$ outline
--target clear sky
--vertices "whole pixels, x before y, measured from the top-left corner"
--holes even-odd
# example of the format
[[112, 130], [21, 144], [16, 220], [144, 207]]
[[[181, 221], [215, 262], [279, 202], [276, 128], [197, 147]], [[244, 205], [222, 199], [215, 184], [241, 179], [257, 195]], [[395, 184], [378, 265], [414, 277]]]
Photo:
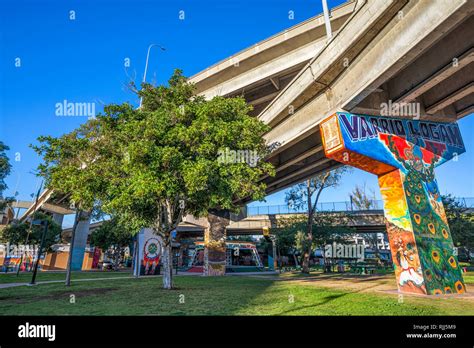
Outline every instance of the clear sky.
[[[60, 135], [70, 131], [87, 120], [87, 116], [61, 117], [55, 116], [55, 105], [66, 100], [70, 102], [96, 102], [96, 112], [100, 112], [103, 104], [127, 102], [138, 105], [138, 98], [123, 86], [132, 78], [139, 84], [143, 75], [147, 46], [152, 43], [162, 44], [167, 50], [163, 52], [155, 48], [151, 52], [147, 81], [165, 82], [175, 68], [183, 68], [185, 75], [190, 76], [223, 59], [259, 41], [322, 12], [320, 0], [277, 0], [163, 1], [113, 0], [49, 1], [1, 0], [0, 6], [0, 139], [12, 149], [8, 153], [13, 165], [12, 173], [7, 179], [7, 196], [19, 192], [18, 199], [30, 199], [30, 194], [37, 190], [39, 179], [32, 174], [41, 159], [28, 147], [40, 135]], [[474, 128], [474, 118], [468, 117], [459, 122], [467, 150], [456, 162], [450, 162], [437, 169], [438, 182], [442, 193], [450, 192], [457, 196], [474, 197], [474, 142], [471, 135]], [[355, 184], [365, 184], [379, 196], [376, 177], [355, 169], [337, 190], [328, 190], [322, 197], [321, 201], [345, 201]], [[284, 204], [283, 192], [268, 197], [267, 204]], [[329, 6], [334, 7], [344, 1], [329, 1]], [[125, 59], [130, 59], [130, 68], [125, 68]], [[295, 19], [290, 19], [289, 11], [293, 11]]]

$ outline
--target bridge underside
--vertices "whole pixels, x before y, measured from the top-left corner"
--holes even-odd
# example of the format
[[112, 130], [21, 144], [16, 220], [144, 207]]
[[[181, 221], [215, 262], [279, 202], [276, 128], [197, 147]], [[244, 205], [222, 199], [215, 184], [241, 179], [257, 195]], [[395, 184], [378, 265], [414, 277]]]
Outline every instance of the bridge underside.
[[[472, 113], [474, 102], [474, 50], [473, 46], [474, 28], [474, 16], [470, 16], [443, 36], [413, 57], [408, 56], [401, 58], [387, 71], [340, 105], [340, 109], [359, 114], [380, 115], [382, 103], [419, 103], [420, 118], [433, 121], [450, 122], [455, 121]], [[290, 127], [301, 119], [309, 126], [290, 141], [285, 143], [269, 157], [269, 161], [275, 165], [277, 172], [276, 177], [264, 179], [268, 186], [267, 193], [273, 193], [310, 177], [317, 173], [336, 168], [339, 163], [325, 157], [318, 125], [327, 113], [324, 109], [330, 102], [327, 97], [330, 92], [322, 86], [317, 90], [312, 90], [313, 99], [299, 97], [291, 102], [303, 103], [295, 112], [296, 119], [286, 118], [275, 123], [273, 133], [280, 133], [284, 127]], [[346, 80], [349, 84], [352, 79], [359, 79], [358, 75], [345, 71], [332, 83], [336, 84]], [[370, 57], [369, 52], [361, 52], [358, 60], [366, 64], [366, 74], [370, 74], [370, 63], [364, 61], [364, 57]], [[270, 134], [269, 139], [279, 140]], [[330, 98], [335, 98], [333, 94]]]
[[255, 107], [254, 114], [273, 128], [265, 137], [268, 144], [278, 145], [276, 149], [267, 159], [276, 166], [277, 176], [263, 178], [269, 194], [283, 189], [321, 172], [335, 168], [339, 163], [324, 156], [319, 128], [321, 121], [338, 111], [380, 116], [382, 103], [419, 103], [421, 119], [445, 122], [455, 121], [473, 112], [474, 98], [474, 50], [474, 2], [462, 0], [411, 1], [407, 0], [367, 1], [347, 2], [331, 11], [332, 40], [326, 41], [323, 16], [317, 16], [255, 45], [207, 69], [191, 78], [199, 93], [209, 98], [216, 95], [229, 96], [242, 96]]

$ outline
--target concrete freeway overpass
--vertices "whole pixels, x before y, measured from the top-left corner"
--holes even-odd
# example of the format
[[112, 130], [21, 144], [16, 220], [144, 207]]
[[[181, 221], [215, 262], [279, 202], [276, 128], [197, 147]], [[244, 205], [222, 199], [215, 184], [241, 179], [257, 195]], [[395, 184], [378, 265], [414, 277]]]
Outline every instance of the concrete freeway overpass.
[[428, 1], [402, 0], [361, 0], [348, 2], [331, 10], [332, 39], [326, 40], [323, 15], [316, 16], [256, 44], [206, 69], [190, 78], [200, 94], [210, 98], [214, 96], [243, 96], [254, 108], [253, 114], [273, 128], [265, 136], [267, 143], [280, 145], [267, 159], [276, 166], [277, 176], [263, 179], [268, 185], [267, 193], [272, 193], [299, 182], [315, 174], [339, 166], [338, 162], [325, 157], [319, 127], [320, 122], [337, 111], [376, 115], [380, 115], [380, 105], [384, 102], [420, 102], [422, 118], [435, 121], [455, 121], [473, 112], [474, 96], [474, 44], [474, 2], [467, 0], [432, 0]]
[[[280, 221], [291, 216], [304, 216], [303, 213], [292, 213], [288, 214], [263, 214], [250, 216], [238, 221], [233, 221], [226, 227], [226, 236], [263, 235], [263, 230], [266, 226], [270, 229], [270, 233], [281, 227]], [[354, 228], [354, 233], [377, 233], [384, 232], [386, 227], [384, 221], [383, 210], [376, 210], [358, 211], [352, 211], [344, 212], [343, 221], [349, 227]], [[191, 217], [187, 217], [187, 221], [180, 223], [177, 229], [178, 237], [202, 237], [207, 226], [207, 221], [203, 219], [195, 219]], [[90, 223], [88, 234], [92, 233], [96, 229], [101, 226], [103, 221]], [[70, 241], [70, 236], [72, 231], [72, 227], [63, 228], [63, 238]], [[328, 215], [336, 212], [324, 212]]]
[[[244, 218], [231, 221], [227, 228], [227, 236], [254, 235], [262, 235], [264, 226], [274, 230], [280, 227], [279, 221], [290, 216], [304, 216], [306, 212], [304, 209], [292, 209], [285, 205], [264, 205], [260, 206], [246, 207], [243, 214]], [[386, 226], [384, 221], [383, 202], [379, 200], [375, 200], [371, 202], [372, 208], [365, 210], [361, 210], [351, 206], [351, 202], [347, 201], [343, 202], [322, 202], [317, 205], [318, 211], [328, 214], [335, 213], [342, 213], [345, 215], [344, 222], [349, 227], [354, 227], [354, 233], [377, 233], [386, 231]], [[206, 221], [203, 219], [196, 219], [191, 216], [186, 216], [184, 220], [178, 227], [178, 233], [182, 236], [202, 236], [206, 227]], [[465, 207], [470, 213], [474, 208], [474, 197], [463, 197], [456, 200]], [[90, 223], [90, 233], [95, 229], [101, 226], [102, 221]], [[69, 227], [63, 229], [63, 237], [68, 238], [73, 228]]]

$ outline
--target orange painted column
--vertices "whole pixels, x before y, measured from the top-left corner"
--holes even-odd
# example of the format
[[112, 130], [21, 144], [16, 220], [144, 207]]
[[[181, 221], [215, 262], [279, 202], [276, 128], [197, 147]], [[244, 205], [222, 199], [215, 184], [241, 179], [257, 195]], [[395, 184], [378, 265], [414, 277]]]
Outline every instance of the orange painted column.
[[398, 288], [400, 292], [427, 294], [465, 293], [465, 286], [457, 259], [447, 220], [434, 173], [435, 167], [465, 151], [457, 124], [453, 123], [437, 123], [422, 121], [337, 113], [324, 121], [320, 127], [326, 156], [343, 163], [377, 175], [384, 204], [384, 214]]

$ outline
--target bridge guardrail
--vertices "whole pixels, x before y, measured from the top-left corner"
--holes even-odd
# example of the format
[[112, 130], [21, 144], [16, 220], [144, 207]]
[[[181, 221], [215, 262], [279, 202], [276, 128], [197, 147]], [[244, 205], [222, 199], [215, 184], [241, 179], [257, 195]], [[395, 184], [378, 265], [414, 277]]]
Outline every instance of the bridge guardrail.
[[[317, 211], [328, 212], [328, 211], [337, 212], [368, 211], [383, 210], [383, 200], [373, 200], [364, 207], [357, 207], [354, 203], [349, 201], [337, 202], [324, 202], [318, 203], [316, 207]], [[266, 215], [275, 215], [288, 214], [307, 213], [307, 207], [290, 207], [287, 205], [267, 205], [265, 206], [247, 206], [247, 216]], [[463, 197], [455, 199], [467, 208], [474, 209], [474, 197]]]

